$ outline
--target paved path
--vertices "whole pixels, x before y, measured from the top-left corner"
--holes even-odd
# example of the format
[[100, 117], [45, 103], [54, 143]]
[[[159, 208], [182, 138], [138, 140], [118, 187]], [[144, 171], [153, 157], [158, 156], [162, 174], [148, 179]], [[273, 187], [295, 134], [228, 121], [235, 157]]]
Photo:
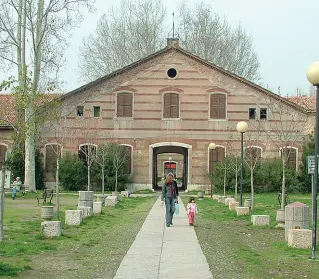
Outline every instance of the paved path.
[[194, 228], [189, 226], [186, 211], [180, 199], [179, 198], [180, 208], [180, 214], [173, 218], [173, 226], [169, 227], [165, 227], [165, 206], [160, 206], [160, 197], [153, 206], [135, 240], [126, 255], [123, 259], [114, 279], [173, 279], [177, 278], [190, 279], [198, 278], [205, 279], [212, 279], [213, 277], [205, 257], [198, 242]]

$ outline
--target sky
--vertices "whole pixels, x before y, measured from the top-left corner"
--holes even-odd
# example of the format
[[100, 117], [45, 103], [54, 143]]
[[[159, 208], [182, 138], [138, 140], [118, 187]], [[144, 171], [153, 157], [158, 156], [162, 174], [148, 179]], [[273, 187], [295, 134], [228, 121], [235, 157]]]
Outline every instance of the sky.
[[[258, 55], [261, 67], [260, 72], [264, 86], [265, 87], [276, 89], [280, 86], [281, 95], [296, 95], [296, 90], [298, 86], [305, 94], [308, 94], [310, 85], [305, 74], [308, 66], [315, 61], [319, 61], [319, 18], [317, 12], [319, 9], [319, 1], [317, 0], [237, 0], [206, 0], [205, 3], [212, 5], [213, 9], [221, 16], [225, 17], [231, 25], [235, 26], [240, 23], [244, 27], [248, 34], [252, 36], [254, 41], [254, 48]], [[61, 73], [61, 78], [66, 82], [63, 88], [66, 92], [83, 85], [79, 77], [78, 61], [79, 53], [79, 48], [81, 44], [82, 38], [87, 36], [95, 30], [97, 21], [112, 5], [117, 4], [120, 0], [96, 0], [96, 11], [91, 14], [87, 14], [85, 19], [78, 29], [74, 30], [70, 45], [66, 53], [67, 64]], [[172, 20], [172, 12], [177, 10], [180, 0], [163, 0], [168, 15], [166, 20], [167, 24], [171, 24]], [[194, 6], [203, 0], [187, 0], [188, 5]], [[0, 74], [1, 79], [4, 74]]]

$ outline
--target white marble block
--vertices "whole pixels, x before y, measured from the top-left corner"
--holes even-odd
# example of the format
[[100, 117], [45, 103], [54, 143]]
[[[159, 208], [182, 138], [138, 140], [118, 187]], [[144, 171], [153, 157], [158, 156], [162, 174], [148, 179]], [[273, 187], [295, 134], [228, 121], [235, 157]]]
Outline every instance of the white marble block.
[[78, 210], [82, 210], [82, 217], [85, 218], [93, 215], [93, 212], [92, 207], [86, 207], [78, 206], [77, 208]]
[[226, 200], [227, 196], [219, 196], [217, 199], [218, 202], [221, 203], [225, 203], [225, 198]]
[[237, 216], [245, 215], [249, 215], [249, 207], [236, 207]]
[[61, 221], [45, 221], [41, 223], [41, 230], [45, 236], [46, 237], [57, 237], [61, 236], [62, 226]]
[[236, 200], [233, 198], [226, 198], [225, 201], [225, 205], [228, 206], [229, 206], [230, 201], [231, 202], [235, 202]]
[[94, 202], [93, 205], [93, 214], [100, 214], [102, 211], [102, 202]]
[[233, 201], [234, 202], [230, 202], [229, 205], [229, 210], [231, 211], [235, 211], [238, 206], [239, 206], [239, 202]]
[[83, 214], [82, 210], [66, 210], [65, 213], [65, 224], [70, 225], [80, 225], [82, 220], [82, 214]]
[[312, 247], [312, 230], [306, 229], [289, 229], [288, 232], [288, 246], [295, 248], [298, 248], [307, 249]]
[[251, 223], [252, 221], [253, 225], [258, 226], [269, 226], [270, 220], [270, 216], [268, 215], [252, 215], [251, 218]]
[[127, 191], [121, 191], [121, 195], [124, 197], [129, 197], [129, 192]]
[[117, 196], [110, 196], [106, 198], [105, 201], [105, 206], [115, 206], [117, 203]]

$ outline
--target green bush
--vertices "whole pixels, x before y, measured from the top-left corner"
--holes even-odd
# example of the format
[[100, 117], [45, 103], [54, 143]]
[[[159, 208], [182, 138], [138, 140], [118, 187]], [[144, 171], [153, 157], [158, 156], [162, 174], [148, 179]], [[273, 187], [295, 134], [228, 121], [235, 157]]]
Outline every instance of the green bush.
[[87, 185], [87, 170], [83, 162], [78, 158], [77, 154], [67, 152], [63, 157], [60, 162], [59, 176], [59, 180], [64, 190], [76, 191], [81, 190], [85, 190], [85, 185]]

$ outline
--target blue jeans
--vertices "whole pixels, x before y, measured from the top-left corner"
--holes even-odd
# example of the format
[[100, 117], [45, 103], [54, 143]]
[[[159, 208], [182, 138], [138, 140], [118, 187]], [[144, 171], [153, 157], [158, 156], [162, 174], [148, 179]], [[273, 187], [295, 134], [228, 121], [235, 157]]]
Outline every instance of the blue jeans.
[[166, 225], [170, 225], [172, 222], [173, 217], [175, 210], [175, 199], [171, 198], [165, 198], [166, 214]]

